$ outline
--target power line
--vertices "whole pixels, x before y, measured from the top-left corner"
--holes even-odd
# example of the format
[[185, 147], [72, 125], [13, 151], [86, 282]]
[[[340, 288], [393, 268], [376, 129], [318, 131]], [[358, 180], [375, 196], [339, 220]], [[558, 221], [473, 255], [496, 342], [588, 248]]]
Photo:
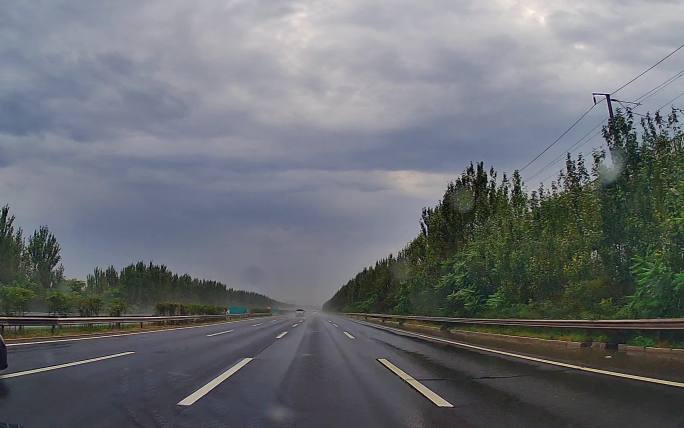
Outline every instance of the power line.
[[[569, 132], [591, 112], [596, 105], [603, 101], [603, 100], [593, 104], [590, 108], [580, 115], [578, 119], [573, 122], [566, 130], [531, 160], [526, 163], [523, 167], [519, 168], [519, 172], [522, 172], [543, 155], [552, 147], [556, 144]], [[680, 50], [684, 47], [684, 43], [678, 47], [649, 67], [630, 80], [619, 87], [609, 94], [605, 94], [609, 100], [610, 95], [617, 93], [638, 79], [663, 62]], [[609, 111], [611, 107], [609, 104]]]
[[[541, 168], [527, 179], [530, 181], [544, 172], [550, 167], [554, 165], [559, 161], [569, 152], [583, 145], [588, 141], [581, 142], [584, 140], [592, 133], [602, 126], [606, 119], [605, 116], [591, 129], [578, 140], [560, 154], [554, 159]], [[589, 137], [589, 140], [594, 138], [596, 134]]]
[[[579, 139], [570, 146], [564, 150], [555, 158], [549, 162], [529, 177], [527, 179], [529, 182], [563, 159], [566, 154], [585, 145], [587, 143], [595, 138], [599, 134], [601, 130], [596, 132], [588, 138], [587, 137], [604, 123], [607, 117], [605, 117], [600, 121]], [[645, 118], [647, 116], [633, 110], [624, 105], [624, 101], [614, 99], [612, 100], [619, 103], [627, 110], [631, 111], [632, 113]], [[684, 91], [676, 97], [655, 110], [657, 110], [683, 96], [684, 96]], [[672, 77], [678, 76], [676, 77], [678, 78], [684, 75], [684, 70]], [[675, 79], [669, 78], [666, 82], [672, 83]], [[660, 89], [665, 88], [662, 83], [655, 88], [662, 86]], [[653, 91], [653, 88], [645, 93], [647, 94]], [[545, 181], [551, 176], [548, 176], [541, 181]], [[648, 98], [652, 95], [650, 95], [644, 99]]]
[[[589, 138], [581, 144], [575, 148], [579, 148], [583, 146], [587, 143], [593, 140], [602, 130], [602, 129], [596, 132]], [[556, 172], [552, 172], [552, 173], [541, 180], [540, 181], [540, 182], [544, 182], [546, 181], [554, 175], [556, 174]], [[565, 151], [554, 163], [554, 164], [558, 162], [559, 158], [561, 160], [566, 153]]]
[[[541, 174], [564, 158], [568, 153], [583, 146], [594, 139], [601, 131], [593, 132], [602, 125], [606, 118], [605, 117], [600, 121], [594, 127], [572, 145], [566, 149], [559, 155], [527, 179], [529, 182]], [[656, 111], [684, 96], [684, 91], [669, 101], [657, 108]], [[545, 182], [555, 174], [555, 172], [553, 172], [541, 180], [541, 182]], [[646, 117], [646, 115], [637, 112], [633, 110], [630, 110], [632, 113], [642, 117]], [[614, 100], [622, 105], [627, 109], [621, 100]], [[591, 133], [594, 132], [588, 139], [587, 136]], [[681, 73], [684, 75], [684, 69]], [[645, 92], [647, 93], [653, 90]]]
[[641, 77], [657, 66], [670, 57], [678, 51], [684, 48], [684, 44], [681, 45], [654, 64], [630, 80], [613, 91], [611, 94], [615, 94]]
[[646, 92], [634, 100], [634, 102], [640, 102], [652, 97], [663, 89], [671, 84], [678, 79], [684, 76], [684, 69], [667, 79], [659, 85]]
[[637, 112], [633, 109], [629, 107], [624, 104], [626, 102], [619, 100], [616, 99], [615, 101], [618, 102], [621, 106], [625, 108], [625, 111], [630, 112], [633, 114], [646, 118], [648, 116], [641, 113]]
[[538, 159], [559, 141], [583, 119], [590, 113], [597, 104], [594, 104], [587, 110], [568, 128], [558, 137], [550, 144], [540, 153], [521, 168], [518, 170], [521, 172], [523, 171]]
[[658, 111], [667, 105], [672, 103], [681, 97], [684, 96], [684, 92], [681, 93], [669, 101], [660, 106], [655, 110]]
[[[675, 53], [684, 47], [684, 43], [674, 50], [651, 66], [624, 84], [619, 87], [611, 93], [593, 93], [594, 96], [598, 95], [605, 96], [606, 101], [610, 118], [609, 121], [612, 122], [613, 118], [613, 113], [611, 97], [618, 92], [644, 75], [670, 57]], [[611, 132], [612, 132], [612, 128], [609, 128]], [[594, 102], [596, 103], [595, 98], [594, 98]]]

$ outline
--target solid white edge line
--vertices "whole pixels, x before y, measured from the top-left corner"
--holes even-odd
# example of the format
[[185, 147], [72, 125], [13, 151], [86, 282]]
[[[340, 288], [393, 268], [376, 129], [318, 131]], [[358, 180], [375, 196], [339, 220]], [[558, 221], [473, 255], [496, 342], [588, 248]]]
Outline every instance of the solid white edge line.
[[200, 399], [247, 364], [254, 359], [252, 358], [245, 358], [243, 359], [221, 374], [176, 404], [182, 406], [190, 406]]
[[453, 407], [453, 405], [402, 370], [384, 358], [379, 358], [378, 361], [395, 374], [410, 385], [420, 393], [427, 398], [437, 406], [440, 407]]
[[157, 333], [180, 330], [197, 328], [210, 327], [220, 325], [248, 321], [246, 320], [233, 320], [216, 323], [206, 324], [189, 326], [146, 331], [105, 335], [60, 339], [53, 339], [49, 340], [28, 342], [12, 343], [7, 343], [6, 346], [8, 347], [23, 346], [54, 343], [101, 339], [138, 335], [144, 334]]
[[136, 353], [131, 351], [110, 355], [104, 356], [83, 360], [67, 363], [57, 365], [34, 369], [0, 375], [0, 379], [5, 379], [23, 376], [38, 373], [50, 371], [95, 362], [130, 355]]
[[355, 337], [349, 333], [345, 331], [344, 330], [344, 334], [350, 339], [355, 339]]
[[277, 336], [276, 335], [276, 339], [280, 339], [285, 336], [288, 332], [286, 331], [281, 333]]
[[641, 376], [599, 369], [571, 364], [508, 352], [483, 347], [436, 337], [383, 326], [376, 326], [371, 323], [367, 323], [356, 321], [361, 324], [371, 326], [383, 330], [394, 331], [399, 333], [424, 339], [431, 341], [435, 341], [487, 352], [541, 363], [593, 373], [622, 378], [670, 386], [684, 388], [684, 382], [679, 382]]
[[206, 337], [211, 337], [224, 334], [233, 332], [234, 330], [231, 329], [231, 330], [224, 331], [211, 334], [207, 334]]

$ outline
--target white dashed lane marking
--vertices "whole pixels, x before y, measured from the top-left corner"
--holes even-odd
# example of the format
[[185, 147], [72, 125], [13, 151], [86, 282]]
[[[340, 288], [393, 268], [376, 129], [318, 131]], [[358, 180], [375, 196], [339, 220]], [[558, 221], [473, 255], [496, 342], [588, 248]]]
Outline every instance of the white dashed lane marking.
[[66, 368], [101, 361], [134, 354], [136, 352], [125, 352], [121, 353], [110, 355], [78, 361], [62, 364], [40, 368], [17, 372], [0, 375], [0, 379], [5, 379], [23, 376]]
[[231, 330], [224, 331], [206, 335], [207, 337], [211, 337], [224, 334], [233, 332], [234, 330], [231, 329]]
[[244, 358], [236, 364], [211, 381], [194, 392], [179, 402], [177, 405], [184, 406], [190, 406], [203, 397], [220, 384], [234, 374], [248, 363], [254, 359], [252, 358]]
[[380, 358], [378, 361], [399, 377], [410, 385], [420, 393], [427, 398], [437, 406], [440, 407], [452, 407], [454, 406], [411, 376], [384, 358]]
[[640, 381], [645, 382], [676, 387], [684, 388], [684, 382], [680, 382], [616, 372], [571, 364], [529, 356], [503, 351], [488, 348], [431, 336], [383, 326], [377, 326], [367, 323], [357, 322], [360, 324], [367, 325], [382, 330], [392, 331], [403, 335], [421, 338], [429, 341], [450, 344], [465, 348], [479, 350], [505, 356], [562, 367], [593, 373]]

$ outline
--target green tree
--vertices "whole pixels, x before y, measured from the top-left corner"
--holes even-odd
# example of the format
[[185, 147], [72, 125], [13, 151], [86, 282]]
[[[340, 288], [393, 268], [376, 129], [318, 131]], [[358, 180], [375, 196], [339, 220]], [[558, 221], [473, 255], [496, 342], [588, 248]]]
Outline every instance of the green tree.
[[61, 259], [60, 251], [60, 247], [55, 236], [49, 230], [46, 226], [41, 226], [29, 239], [26, 249], [30, 263], [31, 273], [36, 280], [43, 288], [47, 289], [51, 288], [60, 281], [62, 270], [57, 266]]
[[419, 235], [400, 251], [396, 258], [390, 257], [364, 269], [342, 286], [323, 307], [328, 310], [411, 313], [429, 315], [597, 318], [623, 316], [683, 316], [682, 297], [684, 265], [684, 133], [679, 125], [678, 112], [674, 110], [668, 115], [647, 115], [641, 120], [639, 132], [630, 111], [619, 111], [604, 133], [611, 161], [603, 150], [595, 150], [590, 173], [582, 156], [567, 155], [562, 169], [548, 190], [541, 184], [536, 191], [528, 192], [517, 170], [510, 178], [478, 163], [467, 166], [463, 173], [448, 185], [441, 202], [421, 210]]
[[27, 311], [29, 302], [36, 297], [36, 293], [33, 291], [27, 288], [12, 286], [8, 286], [0, 288], [0, 300], [3, 310], [6, 315], [22, 315]]
[[86, 282], [76, 279], [67, 279], [62, 282], [62, 285], [72, 293], [76, 294], [80, 294], [86, 290]]
[[46, 301], [48, 305], [48, 309], [49, 313], [56, 315], [64, 316], [68, 315], [71, 309], [71, 305], [72, 303], [70, 297], [66, 293], [57, 290], [53, 290], [48, 292], [46, 297]]
[[96, 296], [80, 295], [75, 296], [76, 306], [80, 316], [87, 317], [98, 316], [103, 306], [103, 300], [99, 297]]
[[120, 299], [116, 299], [109, 303], [108, 311], [110, 316], [122, 316], [127, 310], [127, 306], [125, 302]]
[[22, 274], [22, 260], [23, 244], [22, 229], [14, 227], [15, 216], [9, 214], [9, 206], [5, 205], [0, 210], [0, 284], [7, 284], [19, 278]]
[[684, 313], [684, 272], [673, 272], [671, 267], [667, 263], [662, 253], [657, 252], [646, 257], [636, 257], [636, 261], [632, 269], [637, 280], [635, 294], [629, 297], [627, 311], [631, 316], [645, 318], [668, 317], [678, 316]]

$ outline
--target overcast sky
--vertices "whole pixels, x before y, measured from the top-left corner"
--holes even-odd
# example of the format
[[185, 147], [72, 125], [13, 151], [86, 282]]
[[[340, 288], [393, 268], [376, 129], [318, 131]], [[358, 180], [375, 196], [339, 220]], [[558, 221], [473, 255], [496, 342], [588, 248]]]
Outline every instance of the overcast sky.
[[[61, 242], [66, 275], [83, 278], [96, 265], [124, 265], [141, 259], [165, 264], [175, 271], [217, 280], [294, 303], [320, 304], [364, 266], [396, 250], [417, 234], [420, 208], [437, 202], [450, 179], [459, 174], [469, 162], [481, 160], [509, 173], [535, 156], [591, 104], [591, 92], [613, 90], [684, 42], [683, 1], [430, 1], [338, 0], [322, 1], [248, 0], [200, 1], [0, 1], [0, 6], [0, 204], [8, 203], [25, 230], [47, 223]], [[682, 52], [619, 93], [629, 101], [684, 68]], [[585, 121], [523, 174], [529, 177], [576, 141], [605, 116], [604, 107], [595, 109]], [[682, 78], [645, 102], [643, 111], [662, 104], [684, 90]], [[598, 137], [581, 148], [586, 151], [601, 144]], [[530, 183], [535, 188], [546, 170]]]

